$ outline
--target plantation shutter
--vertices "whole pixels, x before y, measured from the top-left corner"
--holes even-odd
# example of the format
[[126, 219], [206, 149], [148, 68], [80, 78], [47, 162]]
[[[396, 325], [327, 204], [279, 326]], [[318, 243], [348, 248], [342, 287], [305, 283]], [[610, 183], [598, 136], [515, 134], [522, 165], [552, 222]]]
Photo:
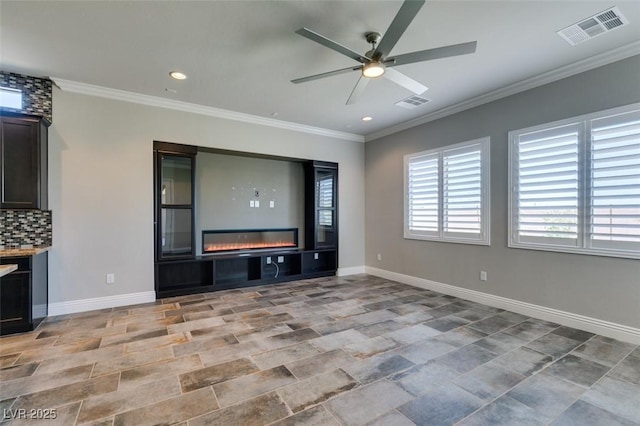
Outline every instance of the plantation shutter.
[[582, 127], [578, 122], [567, 125], [518, 135], [512, 143], [512, 170], [516, 171], [512, 175], [512, 239], [518, 242], [522, 242], [547, 245], [574, 246], [579, 245], [579, 142], [582, 132]]
[[640, 110], [590, 121], [591, 137], [589, 149], [590, 159], [589, 200], [588, 240], [592, 248], [640, 251]]
[[413, 157], [407, 160], [406, 168], [406, 181], [407, 193], [405, 194], [407, 198], [406, 226], [405, 233], [436, 236], [439, 235], [439, 216], [440, 206], [439, 187], [440, 183], [439, 178], [439, 155], [435, 152], [434, 154], [424, 155]]
[[443, 225], [444, 235], [448, 237], [480, 238], [482, 233], [482, 201], [483, 197], [482, 190], [482, 155], [480, 143], [443, 152]]

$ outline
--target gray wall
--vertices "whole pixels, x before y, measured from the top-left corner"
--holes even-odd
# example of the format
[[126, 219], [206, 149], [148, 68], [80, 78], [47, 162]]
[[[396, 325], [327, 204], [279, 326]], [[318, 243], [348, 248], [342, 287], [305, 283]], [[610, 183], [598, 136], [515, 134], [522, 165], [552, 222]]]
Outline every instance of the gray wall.
[[[337, 162], [340, 168], [340, 268], [361, 268], [364, 264], [364, 144], [282, 129], [62, 91], [54, 87], [53, 97], [55, 105], [53, 124], [49, 130], [49, 206], [52, 211], [53, 246], [49, 254], [49, 275], [50, 303], [59, 303], [153, 291], [153, 141], [157, 140], [205, 147], [297, 158]], [[116, 281], [113, 285], [106, 285], [106, 273], [115, 273]]]
[[[507, 248], [507, 143], [509, 131], [628, 104], [640, 101], [640, 57], [636, 56], [466, 111], [366, 143], [365, 154], [365, 232], [366, 238], [365, 263], [369, 266], [609, 321], [640, 328], [640, 261], [636, 260]], [[403, 240], [403, 155], [479, 138], [491, 136], [491, 247], [411, 240]], [[488, 271], [488, 282], [479, 281], [479, 270]], [[379, 253], [383, 256], [381, 262], [375, 257]]]
[[[304, 233], [304, 171], [302, 162], [286, 161], [199, 152], [196, 158], [196, 248], [199, 254], [202, 250], [202, 230], [265, 228], [299, 228], [300, 247], [304, 245], [303, 237]], [[250, 201], [260, 201], [259, 207], [250, 208]], [[274, 207], [270, 208], [270, 201], [274, 201]], [[259, 197], [255, 196], [255, 190], [259, 191]]]

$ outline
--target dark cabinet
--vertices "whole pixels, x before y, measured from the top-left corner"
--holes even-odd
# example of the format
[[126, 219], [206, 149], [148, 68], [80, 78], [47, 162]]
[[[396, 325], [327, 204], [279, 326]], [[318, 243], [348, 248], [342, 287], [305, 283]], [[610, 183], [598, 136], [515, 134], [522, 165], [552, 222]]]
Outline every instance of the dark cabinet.
[[322, 274], [328, 272], [334, 274], [337, 268], [337, 250], [322, 250], [318, 251], [303, 252], [302, 265], [302, 274]]
[[0, 258], [0, 264], [17, 264], [19, 269], [1, 278], [0, 279], [0, 335], [34, 330], [47, 315], [48, 311], [48, 291], [47, 270], [48, 256], [46, 252], [34, 256], [24, 257], [14, 257]]
[[338, 178], [338, 165], [334, 163], [313, 161], [306, 164], [305, 177], [306, 181], [305, 214], [305, 246], [307, 250], [327, 249], [331, 248], [338, 249], [338, 220], [337, 216], [338, 208], [337, 204]]
[[180, 258], [193, 258], [195, 254], [194, 225], [194, 180], [196, 148], [189, 146], [158, 142], [154, 142], [155, 170], [154, 182], [155, 206], [155, 223], [156, 261]]
[[336, 250], [294, 251], [275, 251], [233, 254], [222, 254], [196, 257], [192, 259], [164, 261], [156, 263], [156, 293], [158, 298], [259, 285], [270, 284], [295, 280], [335, 275], [337, 265]]
[[9, 333], [12, 329], [16, 329], [29, 323], [30, 315], [29, 286], [32, 274], [28, 271], [16, 271], [0, 278], [0, 327], [2, 335]]
[[0, 118], [0, 185], [1, 191], [0, 208], [9, 209], [47, 209], [47, 157], [48, 123], [44, 118], [21, 115], [6, 115], [9, 113], [3, 112]]

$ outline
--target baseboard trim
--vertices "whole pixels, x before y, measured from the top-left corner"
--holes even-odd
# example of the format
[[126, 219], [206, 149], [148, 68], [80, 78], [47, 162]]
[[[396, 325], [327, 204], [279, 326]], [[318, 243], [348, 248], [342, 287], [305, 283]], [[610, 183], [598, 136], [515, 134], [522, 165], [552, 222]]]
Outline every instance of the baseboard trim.
[[131, 305], [153, 302], [157, 299], [154, 291], [147, 292], [143, 292], [126, 294], [102, 297], [61, 302], [50, 303], [48, 307], [48, 316], [54, 316], [110, 308]]
[[43, 318], [47, 316], [48, 314], [48, 305], [44, 304], [39, 304], [41, 305], [34, 305], [32, 311], [32, 318]]
[[620, 324], [556, 309], [546, 307], [464, 288], [372, 267], [366, 266], [364, 271], [368, 274], [392, 280], [413, 286], [434, 291], [518, 313], [543, 320], [552, 322], [635, 344], [640, 344], [640, 329]]
[[336, 275], [341, 277], [342, 276], [361, 274], [365, 274], [365, 266], [355, 266], [357, 267], [340, 268], [337, 270]]

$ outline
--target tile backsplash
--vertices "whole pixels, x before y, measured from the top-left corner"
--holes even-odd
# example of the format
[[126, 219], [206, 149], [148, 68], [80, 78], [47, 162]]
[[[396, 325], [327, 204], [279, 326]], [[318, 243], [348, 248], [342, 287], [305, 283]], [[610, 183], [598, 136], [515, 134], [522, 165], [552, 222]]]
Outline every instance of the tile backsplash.
[[8, 249], [15, 248], [19, 248], [24, 246], [45, 247], [52, 245], [52, 228], [51, 211], [45, 210], [0, 210], [0, 248]]
[[50, 122], [52, 122], [52, 81], [46, 78], [40, 78], [2, 71], [0, 69], [0, 86], [13, 89], [17, 89], [21, 91], [23, 96], [23, 105], [21, 109], [4, 108], [0, 106], [0, 110], [3, 110], [45, 117]]

